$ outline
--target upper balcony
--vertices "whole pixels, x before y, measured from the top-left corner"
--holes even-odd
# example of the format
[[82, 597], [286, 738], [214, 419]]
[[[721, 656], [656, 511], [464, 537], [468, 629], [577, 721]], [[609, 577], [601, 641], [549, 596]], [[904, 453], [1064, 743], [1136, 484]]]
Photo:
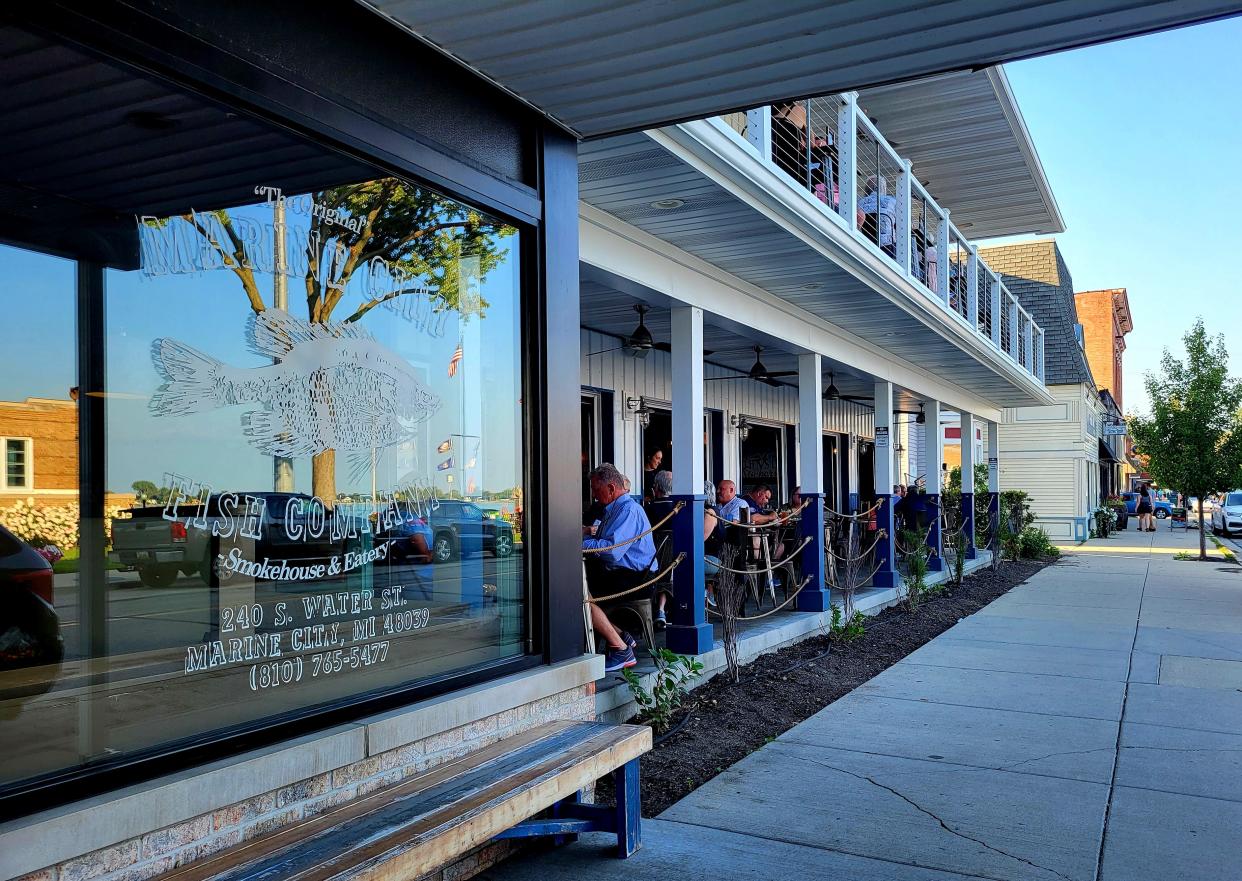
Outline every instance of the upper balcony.
[[859, 106], [856, 92], [779, 103], [719, 118], [759, 160], [811, 194], [828, 217], [913, 284], [915, 289], [943, 312], [945, 320], [960, 324], [1034, 378], [1044, 380], [1044, 332], [979, 255], [977, 247], [955, 226], [947, 209], [941, 207], [920, 183], [911, 162], [897, 152]]

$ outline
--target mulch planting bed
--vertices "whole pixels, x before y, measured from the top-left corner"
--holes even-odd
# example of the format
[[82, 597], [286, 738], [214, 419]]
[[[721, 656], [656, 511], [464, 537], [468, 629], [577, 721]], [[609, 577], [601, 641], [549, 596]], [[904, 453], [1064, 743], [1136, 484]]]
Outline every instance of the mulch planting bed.
[[[691, 693], [687, 706], [667, 736], [640, 760], [643, 816], [654, 817], [728, 767], [892, 665], [955, 624], [960, 619], [975, 612], [1048, 565], [1048, 561], [1022, 561], [1003, 565], [998, 573], [987, 568], [967, 577], [959, 588], [923, 601], [914, 613], [896, 606], [866, 620], [866, 635], [847, 643], [828, 636], [812, 638], [759, 658], [741, 668], [740, 683], [732, 684], [724, 671]], [[597, 784], [596, 802], [613, 803], [610, 778]]]

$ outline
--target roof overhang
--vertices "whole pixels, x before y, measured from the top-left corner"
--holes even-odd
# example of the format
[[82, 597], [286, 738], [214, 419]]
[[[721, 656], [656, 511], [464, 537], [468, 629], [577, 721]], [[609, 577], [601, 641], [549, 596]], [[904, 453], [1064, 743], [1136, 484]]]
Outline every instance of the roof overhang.
[[1242, 0], [1085, 0], [1075, 3], [1040, 0], [997, 0], [988, 4], [894, 0], [880, 7], [866, 2], [739, 0], [726, 4], [702, 0], [671, 3], [646, 0], [524, 0], [471, 0], [449, 4], [439, 0], [358, 0], [584, 138], [652, 128], [798, 97], [808, 97], [1000, 64], [1004, 62], [1241, 13]]
[[912, 161], [915, 174], [941, 206], [950, 210], [954, 224], [973, 240], [1023, 234], [1051, 234], [1063, 232], [1065, 225], [1035, 147], [1003, 70], [996, 66], [982, 70], [956, 72], [912, 82], [862, 90], [858, 102], [897, 151]]

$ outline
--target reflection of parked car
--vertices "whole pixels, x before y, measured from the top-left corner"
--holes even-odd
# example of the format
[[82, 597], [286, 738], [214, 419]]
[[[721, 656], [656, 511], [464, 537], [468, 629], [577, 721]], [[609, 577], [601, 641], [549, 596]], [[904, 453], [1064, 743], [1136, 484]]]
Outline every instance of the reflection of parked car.
[[[1156, 519], [1164, 519], [1171, 516], [1173, 506], [1167, 499], [1161, 498], [1153, 493], [1151, 497], [1153, 508], [1153, 513]], [[1125, 502], [1127, 511], [1131, 516], [1136, 514], [1140, 494], [1136, 492], [1126, 492], [1121, 494]]]
[[64, 650], [59, 620], [53, 604], [54, 577], [52, 567], [42, 555], [0, 525], [0, 673], [21, 668], [42, 666], [47, 667], [46, 674], [32, 679], [30, 683], [12, 687], [0, 677], [0, 698], [25, 697], [41, 694], [49, 690], [58, 678]]
[[384, 540], [392, 543], [386, 558], [388, 562], [395, 564], [408, 562], [423, 563], [430, 562], [433, 542], [432, 531], [423, 518], [413, 518], [376, 534], [376, 544]]
[[454, 500], [439, 500], [439, 506], [431, 513], [430, 524], [433, 534], [432, 556], [436, 563], [448, 562], [463, 554], [468, 556], [485, 550], [493, 552], [496, 557], [508, 557], [514, 550], [514, 535], [512, 527], [506, 520], [488, 518], [480, 508], [472, 503]]
[[1231, 535], [1236, 532], [1242, 532], [1242, 491], [1235, 490], [1226, 494], [1221, 502], [1213, 512], [1211, 520], [1211, 530], [1215, 534]]
[[[221, 505], [222, 494], [212, 494], [200, 521], [185, 525], [198, 514], [198, 504], [190, 501], [179, 507], [177, 520], [164, 520], [162, 507], [130, 508], [128, 519], [112, 519], [112, 561], [137, 570], [143, 583], [152, 587], [170, 587], [181, 573], [189, 575], [200, 572], [204, 581], [213, 587], [229, 580], [233, 573], [219, 564], [219, 557], [233, 547], [253, 546], [245, 551], [246, 558], [288, 560], [291, 564], [316, 562], [341, 553], [358, 540], [332, 540], [332, 514], [313, 513], [313, 497], [304, 494], [269, 492], [238, 492], [229, 504]], [[263, 517], [253, 524], [261, 537], [256, 540], [239, 536], [240, 521], [245, 515], [243, 499], [247, 494], [263, 501]], [[211, 532], [216, 525], [232, 538], [214, 537]], [[353, 528], [359, 535], [361, 519], [354, 516]]]

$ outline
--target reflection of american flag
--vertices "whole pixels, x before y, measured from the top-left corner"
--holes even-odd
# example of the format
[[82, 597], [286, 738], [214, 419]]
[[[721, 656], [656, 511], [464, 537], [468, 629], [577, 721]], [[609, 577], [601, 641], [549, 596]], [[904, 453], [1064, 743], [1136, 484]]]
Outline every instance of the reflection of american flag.
[[454, 377], [457, 371], [463, 356], [463, 352], [461, 344], [459, 343], [450, 359], [447, 372], [449, 378]]

